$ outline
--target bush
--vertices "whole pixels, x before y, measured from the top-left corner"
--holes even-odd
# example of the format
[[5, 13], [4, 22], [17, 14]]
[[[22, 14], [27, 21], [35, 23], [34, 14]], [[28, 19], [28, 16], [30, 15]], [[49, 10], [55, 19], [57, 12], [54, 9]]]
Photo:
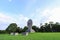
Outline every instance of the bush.
[[0, 30], [0, 34], [6, 34], [8, 32], [4, 30]]

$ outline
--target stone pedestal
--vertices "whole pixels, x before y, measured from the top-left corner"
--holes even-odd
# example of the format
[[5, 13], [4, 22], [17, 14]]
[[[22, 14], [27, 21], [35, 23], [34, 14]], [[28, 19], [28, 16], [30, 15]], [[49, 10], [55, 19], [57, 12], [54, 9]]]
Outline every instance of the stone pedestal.
[[28, 32], [24, 32], [21, 34], [27, 36], [28, 34]]

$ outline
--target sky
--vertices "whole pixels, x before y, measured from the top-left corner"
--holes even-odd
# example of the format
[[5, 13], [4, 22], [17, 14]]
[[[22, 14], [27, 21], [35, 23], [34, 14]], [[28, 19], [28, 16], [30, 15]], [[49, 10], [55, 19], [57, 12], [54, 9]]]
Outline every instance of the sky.
[[40, 27], [40, 23], [47, 23], [51, 21], [56, 22], [60, 22], [60, 0], [0, 0], [0, 30], [5, 30], [8, 26], [8, 25], [12, 23], [16, 23], [18, 26], [19, 27], [24, 28], [22, 27], [27, 26], [27, 21], [30, 19], [32, 19], [33, 23], [33, 25], [35, 25], [39, 27]]

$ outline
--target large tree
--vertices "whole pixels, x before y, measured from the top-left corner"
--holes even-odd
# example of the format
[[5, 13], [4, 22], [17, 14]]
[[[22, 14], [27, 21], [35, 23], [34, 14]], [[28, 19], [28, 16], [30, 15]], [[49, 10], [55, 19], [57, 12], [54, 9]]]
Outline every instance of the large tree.
[[7, 28], [6, 30], [10, 33], [11, 32], [16, 32], [17, 28], [17, 24], [15, 23], [11, 23]]

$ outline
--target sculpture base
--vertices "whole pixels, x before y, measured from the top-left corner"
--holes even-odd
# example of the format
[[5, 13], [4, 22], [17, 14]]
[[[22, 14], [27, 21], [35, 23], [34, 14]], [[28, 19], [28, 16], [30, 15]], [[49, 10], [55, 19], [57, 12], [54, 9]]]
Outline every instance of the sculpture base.
[[32, 29], [28, 30], [30, 29], [26, 30], [26, 32], [32, 33], [36, 32]]

